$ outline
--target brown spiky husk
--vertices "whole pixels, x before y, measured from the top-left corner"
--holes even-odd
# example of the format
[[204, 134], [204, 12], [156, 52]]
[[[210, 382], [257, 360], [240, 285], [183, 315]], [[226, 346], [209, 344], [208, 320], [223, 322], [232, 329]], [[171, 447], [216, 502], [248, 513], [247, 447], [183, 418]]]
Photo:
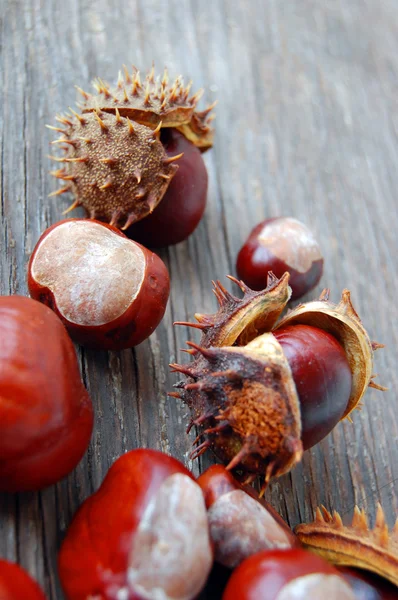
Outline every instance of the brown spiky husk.
[[94, 80], [95, 94], [79, 91], [83, 96], [83, 102], [81, 106], [83, 112], [90, 112], [97, 109], [114, 114], [117, 107], [121, 115], [153, 129], [161, 123], [161, 127], [171, 127], [176, 128], [180, 131], [195, 145], [204, 151], [213, 145], [214, 131], [210, 124], [212, 120], [211, 112], [213, 105], [200, 112], [194, 112], [202, 93], [201, 89], [195, 95], [190, 94], [191, 82], [186, 87], [181, 76], [170, 82], [166, 68], [162, 76], [155, 74], [154, 66], [147, 74], [142, 81], [139, 71], [134, 67], [131, 74], [125, 66], [123, 72], [120, 71], [117, 85], [112, 86], [100, 79]]
[[213, 282], [213, 290], [219, 305], [218, 311], [212, 315], [195, 313], [195, 318], [199, 323], [176, 322], [175, 324], [191, 326], [202, 330], [202, 336], [200, 342], [200, 346], [207, 348], [211, 346], [217, 347], [226, 346], [243, 346], [262, 333], [270, 331], [275, 324], [289, 300], [291, 295], [291, 289], [288, 284], [289, 274], [285, 273], [280, 280], [273, 275], [269, 272], [266, 289], [259, 291], [253, 291], [241, 281], [230, 276], [229, 279], [239, 286], [244, 295], [240, 299], [226, 290], [220, 281]]
[[176, 322], [202, 330], [202, 336], [198, 345], [188, 342], [193, 360], [189, 365], [172, 364], [174, 371], [182, 373], [194, 381], [190, 383], [180, 382], [175, 386], [179, 391], [169, 395], [182, 399], [191, 408], [192, 418], [188, 431], [193, 425], [205, 428], [196, 440], [202, 442], [191, 455], [194, 459], [209, 448], [231, 468], [238, 467], [265, 477], [265, 483], [273, 475], [277, 476], [289, 470], [302, 456], [302, 446], [300, 438], [301, 422], [296, 389], [289, 366], [276, 359], [278, 352], [269, 339], [277, 340], [274, 336], [261, 335], [284, 325], [300, 322], [325, 329], [333, 334], [344, 347], [353, 372], [355, 401], [350, 401], [350, 411], [358, 403], [358, 399], [368, 385], [372, 386], [373, 350], [382, 345], [371, 342], [351, 303], [348, 290], [344, 290], [340, 304], [335, 305], [328, 301], [328, 291], [323, 292], [320, 300], [299, 306], [278, 323], [278, 319], [290, 298], [287, 273], [279, 280], [270, 273], [267, 288], [259, 292], [252, 291], [243, 283], [231, 277], [245, 295], [240, 299], [230, 294], [219, 282], [213, 283], [215, 294], [219, 303], [219, 310], [213, 315], [194, 314], [198, 323]]
[[367, 517], [365, 511], [355, 507], [353, 519], [351, 525], [344, 525], [340, 515], [336, 511], [332, 514], [323, 506], [317, 508], [314, 522], [309, 524], [301, 524], [295, 528], [295, 532], [302, 544], [334, 564], [341, 566], [346, 566], [368, 570], [386, 579], [398, 586], [398, 520], [393, 530], [389, 531], [385, 521], [383, 510], [379, 503], [377, 510], [376, 521], [373, 529], [369, 529]]
[[64, 156], [53, 158], [64, 167], [51, 173], [56, 177], [68, 183], [61, 191], [71, 191], [77, 199], [71, 208], [80, 205], [84, 207], [90, 217], [108, 222], [124, 228], [150, 214], [161, 200], [178, 167], [175, 163], [171, 162], [156, 134], [151, 129], [120, 116], [101, 112], [92, 112], [84, 115], [68, 116], [59, 119], [64, 126], [61, 139], [57, 140], [64, 148]]
[[[211, 445], [219, 458], [228, 464], [229, 470], [238, 466], [247, 471], [262, 474], [268, 481], [272, 475], [280, 475], [291, 468], [301, 458], [302, 446], [300, 439], [301, 427], [298, 398], [288, 363], [278, 342], [271, 334], [264, 334], [243, 348], [235, 347], [212, 348], [208, 349], [196, 347], [203, 360], [189, 367], [189, 375], [195, 382], [181, 386], [185, 401], [191, 410], [195, 420], [201, 419], [202, 415], [207, 415], [203, 422], [207, 444]], [[265, 351], [258, 350], [259, 343]]]
[[[195, 359], [188, 365], [171, 364], [174, 370], [192, 378], [193, 384], [177, 383], [178, 394], [192, 410], [192, 424], [204, 426], [203, 443], [192, 452], [192, 457], [197, 457], [209, 447], [232, 468], [238, 465], [249, 471], [262, 474], [267, 479], [291, 467], [301, 454], [300, 427], [296, 390], [291, 388], [292, 379], [290, 369], [275, 339], [273, 355], [265, 358], [258, 352], [254, 353], [247, 345], [245, 351], [238, 348], [248, 344], [264, 332], [269, 331], [276, 322], [290, 298], [291, 290], [288, 284], [289, 275], [287, 273], [279, 280], [270, 273], [267, 288], [259, 292], [252, 291], [243, 283], [231, 277], [244, 293], [243, 298], [238, 298], [229, 293], [220, 282], [213, 282], [213, 289], [219, 304], [219, 310], [213, 315], [195, 314], [198, 323], [177, 322], [176, 324], [197, 327], [203, 332], [199, 345], [189, 342]], [[278, 430], [270, 443], [271, 412], [277, 416]]]

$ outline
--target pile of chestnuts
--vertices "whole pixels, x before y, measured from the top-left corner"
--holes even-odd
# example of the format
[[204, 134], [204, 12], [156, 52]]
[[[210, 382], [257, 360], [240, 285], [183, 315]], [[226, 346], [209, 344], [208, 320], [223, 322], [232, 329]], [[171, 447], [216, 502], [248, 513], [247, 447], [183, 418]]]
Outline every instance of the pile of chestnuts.
[[[383, 345], [371, 341], [345, 289], [338, 304], [330, 302], [328, 289], [316, 300], [298, 305], [283, 316], [289, 300], [299, 298], [315, 287], [323, 274], [323, 259], [319, 245], [307, 227], [294, 218], [270, 218], [256, 226], [239, 252], [236, 268], [239, 279], [230, 277], [243, 294], [235, 297], [217, 280], [213, 290], [220, 306], [214, 315], [195, 313], [196, 323], [175, 322], [201, 330], [200, 342], [188, 342], [192, 362], [170, 366], [185, 376], [168, 395], [182, 400], [192, 412], [188, 429], [198, 428], [192, 460], [210, 448], [222, 464], [214, 465], [196, 479], [182, 462], [152, 449], [133, 449], [115, 461], [97, 492], [83, 502], [68, 530], [59, 553], [59, 576], [67, 600], [194, 600], [207, 585], [212, 598], [227, 600], [301, 600], [327, 597], [331, 600], [386, 599], [398, 596], [398, 525], [389, 532], [380, 506], [373, 530], [369, 528], [365, 513], [356, 508], [351, 525], [344, 525], [339, 514], [318, 508], [313, 523], [299, 525], [294, 533], [262, 496], [270, 479], [286, 473], [299, 462], [304, 451], [318, 443], [358, 406], [368, 387], [386, 389], [374, 382], [373, 355]], [[93, 424], [93, 407], [80, 375], [73, 341], [95, 349], [116, 350], [134, 347], [150, 336], [164, 316], [171, 286], [166, 265], [150, 248], [182, 242], [195, 230], [206, 208], [207, 174], [202, 153], [213, 146], [212, 107], [197, 111], [201, 91], [191, 96], [180, 76], [170, 83], [167, 69], [158, 77], [153, 67], [143, 79], [137, 69], [121, 71], [115, 86], [96, 79], [94, 94], [81, 90], [80, 110], [57, 116], [60, 154], [52, 157], [60, 167], [51, 173], [64, 184], [53, 196], [71, 192], [75, 199], [66, 213], [81, 205], [89, 218], [65, 219], [49, 227], [39, 238], [28, 264], [28, 286], [31, 297], [0, 297], [0, 458], [0, 492], [39, 490], [64, 478], [78, 463], [89, 445]], [[0, 598], [6, 600], [44, 600], [40, 587], [17, 565], [0, 559]], [[258, 478], [262, 489], [257, 493], [251, 484]]]

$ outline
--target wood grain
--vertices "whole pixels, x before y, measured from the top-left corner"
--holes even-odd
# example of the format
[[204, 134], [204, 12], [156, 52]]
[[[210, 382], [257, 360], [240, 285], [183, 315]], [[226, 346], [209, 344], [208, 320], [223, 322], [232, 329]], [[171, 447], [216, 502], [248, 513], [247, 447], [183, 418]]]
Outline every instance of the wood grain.
[[[354, 425], [345, 422], [307, 455], [297, 469], [272, 484], [268, 497], [291, 525], [312, 518], [315, 505], [322, 503], [350, 518], [355, 502], [366, 508], [373, 519], [377, 500], [382, 502], [390, 526], [398, 511], [398, 413], [397, 409], [398, 309], [397, 247], [398, 11], [396, 0], [360, 0], [325, 2], [321, 0], [214, 0], [205, 3], [194, 0], [69, 0], [65, 3], [42, 0], [2, 0], [0, 32], [1, 217], [0, 294], [26, 294], [26, 262], [42, 230], [59, 219], [70, 199], [46, 197], [57, 186], [48, 173], [50, 132], [43, 126], [76, 100], [75, 84], [87, 89], [94, 75], [112, 81], [123, 62], [147, 69], [152, 61], [206, 89], [206, 101], [218, 99], [216, 144], [205, 156], [210, 182], [207, 208], [204, 220], [190, 240], [159, 252], [171, 272], [172, 290], [166, 317], [150, 339], [131, 351], [109, 353], [78, 350], [83, 376], [95, 404], [96, 424], [90, 449], [78, 468], [64, 481], [40, 493], [0, 497], [0, 556], [19, 561], [43, 586], [50, 599], [62, 599], [56, 569], [56, 552], [75, 509], [99, 485], [112, 461], [127, 450], [139, 446], [159, 448], [186, 462], [191, 440], [184, 434], [188, 410], [166, 396], [176, 378], [167, 369], [191, 334], [184, 328], [172, 328], [173, 319], [188, 320], [195, 311], [214, 312], [215, 304], [210, 281], [233, 274], [236, 254], [253, 225], [267, 216], [290, 215], [305, 221], [319, 236], [327, 263], [322, 285], [331, 288], [335, 301], [345, 286], [351, 290], [353, 301], [373, 339], [387, 344], [376, 356], [377, 371], [391, 392], [368, 391], [363, 411], [354, 415]], [[208, 465], [212, 459], [208, 455], [194, 469]]]

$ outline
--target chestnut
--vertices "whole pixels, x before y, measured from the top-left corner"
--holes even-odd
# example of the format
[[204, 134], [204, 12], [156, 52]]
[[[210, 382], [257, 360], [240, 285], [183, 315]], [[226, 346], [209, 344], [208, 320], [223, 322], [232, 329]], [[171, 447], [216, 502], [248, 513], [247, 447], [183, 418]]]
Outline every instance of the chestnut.
[[[206, 201], [207, 173], [200, 154], [213, 146], [214, 132], [211, 123], [214, 117], [211, 113], [215, 103], [200, 111], [196, 109], [203, 89], [190, 96], [192, 82], [185, 86], [181, 75], [171, 82], [166, 67], [162, 75], [156, 75], [153, 65], [143, 80], [139, 71], [134, 67], [131, 73], [124, 67], [115, 85], [109, 85], [99, 79], [93, 83], [97, 93], [93, 94], [77, 88], [83, 99], [80, 114], [70, 109], [70, 114], [56, 116], [59, 126], [49, 128], [61, 134], [54, 144], [61, 144], [65, 154], [50, 157], [58, 163], [52, 175], [63, 182], [63, 186], [49, 195], [56, 196], [70, 192], [76, 197], [67, 212], [81, 205], [90, 217], [127, 230], [131, 225], [149, 217], [162, 202], [162, 210], [158, 210], [149, 224], [132, 230], [132, 234], [152, 247], [178, 243], [187, 237], [196, 227], [203, 213]], [[180, 167], [181, 171], [177, 180], [172, 180]], [[170, 194], [164, 198], [170, 184]]]
[[334, 336], [326, 331], [309, 325], [297, 324], [276, 329], [273, 334], [281, 346], [288, 361], [299, 398], [302, 430], [301, 435], [304, 450], [313, 446], [323, 439], [337, 424], [341, 419], [347, 407], [351, 392], [352, 384], [352, 374], [348, 360], [343, 348]]
[[172, 128], [161, 129], [160, 139], [168, 155], [171, 156], [183, 154], [178, 162], [179, 168], [170, 182], [167, 190], [160, 203], [148, 217], [132, 225], [126, 232], [128, 236], [146, 246], [153, 247], [160, 247], [176, 244], [184, 240], [195, 230], [203, 215], [206, 204], [208, 177], [206, 168], [200, 150], [188, 140], [182, 133]]
[[214, 545], [215, 553], [215, 560], [227, 567], [234, 568], [240, 564], [244, 559], [262, 550], [273, 548], [289, 548], [299, 543], [287, 525], [271, 506], [262, 499], [258, 499], [253, 488], [241, 486], [222, 465], [213, 465], [200, 476], [197, 481], [203, 491], [207, 508], [211, 539]]
[[1, 600], [46, 600], [45, 596], [37, 583], [32, 579], [28, 573], [17, 564], [4, 560], [0, 559], [0, 596]]
[[79, 462], [88, 446], [91, 435], [93, 422], [93, 412], [90, 398], [82, 383], [74, 347], [61, 321], [49, 308], [32, 299], [19, 296], [2, 296], [0, 300], [0, 433], [0, 491], [14, 492], [41, 489], [58, 481], [69, 473]]
[[304, 449], [311, 447], [331, 431], [338, 421], [349, 418], [368, 388], [387, 389], [374, 381], [373, 364], [374, 351], [384, 346], [371, 340], [352, 304], [349, 290], [343, 290], [340, 302], [336, 304], [329, 301], [329, 290], [324, 290], [318, 300], [299, 305], [279, 319], [290, 298], [289, 272], [279, 279], [269, 272], [266, 289], [258, 291], [251, 290], [244, 282], [230, 277], [241, 289], [243, 296], [239, 298], [227, 291], [219, 281], [213, 283], [220, 309], [214, 314], [195, 313], [196, 323], [176, 321], [177, 325], [189, 326], [202, 331], [200, 343], [188, 342], [193, 359], [190, 364], [171, 364], [172, 369], [189, 377], [189, 381], [179, 381], [170, 395], [181, 399], [191, 410], [191, 426], [201, 426], [196, 442], [201, 441], [191, 454], [191, 458], [197, 458], [210, 447], [229, 470], [237, 468], [248, 472], [253, 479], [259, 474], [263, 479], [263, 491], [271, 477], [287, 473], [301, 458]]
[[233, 573], [223, 595], [222, 600], [316, 600], [324, 598], [331, 600], [356, 600], [355, 594], [351, 587], [334, 567], [319, 557], [299, 548], [293, 549], [263, 551], [246, 559]]
[[59, 574], [66, 598], [70, 600], [84, 600], [89, 597], [100, 597], [112, 600], [144, 598], [148, 600], [163, 598], [173, 600], [189, 600], [195, 598], [204, 586], [211, 569], [213, 560], [208, 528], [206, 510], [202, 492], [192, 475], [178, 460], [154, 450], [139, 449], [128, 452], [114, 462], [98, 491], [83, 503], [70, 525], [59, 554]]
[[288, 217], [279, 217], [265, 220], [259, 224], [253, 229], [238, 255], [236, 267], [238, 276], [253, 290], [260, 290], [266, 287], [267, 275], [271, 270], [279, 279], [287, 270], [290, 274], [290, 285], [292, 289], [291, 299], [299, 298], [315, 287], [321, 278], [323, 270], [323, 259], [320, 248], [311, 231], [302, 223], [296, 219]]
[[30, 260], [28, 270], [28, 285], [31, 296], [50, 306], [60, 318], [68, 330], [73, 340], [83, 345], [100, 349], [119, 350], [138, 345], [153, 332], [163, 317], [169, 294], [169, 275], [163, 261], [156, 255], [142, 246], [128, 239], [123, 233], [111, 226], [93, 220], [77, 219], [68, 219], [55, 224], [44, 232], [37, 243]]

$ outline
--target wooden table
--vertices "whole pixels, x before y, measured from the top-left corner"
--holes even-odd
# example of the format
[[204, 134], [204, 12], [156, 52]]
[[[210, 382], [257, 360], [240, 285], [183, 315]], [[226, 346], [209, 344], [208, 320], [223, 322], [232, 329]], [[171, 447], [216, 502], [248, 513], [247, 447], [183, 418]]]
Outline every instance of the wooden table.
[[[303, 220], [319, 235], [326, 261], [322, 285], [332, 288], [332, 299], [337, 300], [344, 286], [351, 290], [353, 301], [372, 337], [387, 346], [376, 354], [376, 370], [391, 392], [367, 391], [363, 412], [355, 411], [353, 425], [346, 421], [319, 445], [307, 453], [297, 469], [270, 485], [269, 499], [292, 526], [311, 517], [317, 504], [341, 511], [344, 520], [350, 520], [355, 503], [366, 509], [373, 521], [376, 502], [381, 501], [391, 526], [398, 511], [398, 417], [397, 408], [398, 368], [397, 198], [398, 180], [398, 8], [396, 0], [358, 0], [326, 2], [319, 0], [96, 0], [41, 1], [3, 0], [1, 31], [1, 213], [0, 294], [26, 294], [26, 262], [42, 230], [59, 219], [71, 198], [47, 198], [57, 185], [48, 174], [50, 132], [43, 126], [76, 101], [75, 84], [87, 89], [94, 75], [113, 81], [122, 62], [148, 69], [153, 58], [160, 70], [166, 63], [172, 75], [182, 74], [206, 89], [205, 100], [218, 99], [215, 147], [205, 155], [210, 181], [206, 216], [190, 240], [159, 252], [171, 273], [171, 295], [166, 316], [150, 339], [130, 351], [105, 353], [78, 349], [83, 377], [93, 399], [96, 412], [95, 430], [87, 456], [67, 479], [43, 492], [0, 497], [0, 556], [18, 561], [40, 582], [51, 599], [62, 599], [56, 569], [57, 550], [75, 510], [100, 484], [110, 464], [125, 451], [140, 446], [158, 448], [186, 462], [194, 433], [186, 437], [187, 409], [165, 395], [177, 378], [167, 369], [191, 335], [185, 328], [172, 328], [172, 321], [189, 319], [194, 311], [213, 312], [216, 306], [209, 282], [218, 277], [231, 289], [225, 274], [233, 273], [237, 252], [253, 225], [267, 216], [290, 215]], [[192, 466], [196, 472], [211, 463], [210, 455]]]

